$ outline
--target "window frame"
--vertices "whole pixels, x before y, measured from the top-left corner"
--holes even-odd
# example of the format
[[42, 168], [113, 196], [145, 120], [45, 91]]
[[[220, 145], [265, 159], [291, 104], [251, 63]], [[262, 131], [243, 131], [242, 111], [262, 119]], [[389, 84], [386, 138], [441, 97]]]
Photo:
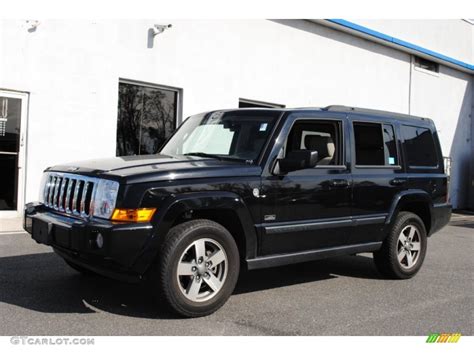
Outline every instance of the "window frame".
[[[125, 84], [132, 85], [161, 90], [165, 90], [170, 91], [176, 93], [175, 122], [175, 127], [174, 131], [176, 131], [179, 126], [182, 122], [183, 90], [182, 88], [159, 84], [156, 84], [148, 82], [123, 78], [119, 78], [118, 82], [117, 91], [117, 103], [116, 124], [118, 124], [119, 114], [120, 92], [120, 84]], [[116, 137], [115, 141], [116, 145], [116, 151], [115, 156], [118, 156], [117, 153], [118, 128], [116, 128]], [[170, 137], [163, 142], [164, 145]], [[160, 150], [160, 146], [158, 150]]]
[[[383, 169], [402, 170], [399, 144], [400, 138], [397, 139], [397, 133], [396, 126], [393, 122], [389, 121], [375, 120], [368, 120], [352, 119], [351, 122], [351, 134], [353, 138], [352, 151], [352, 159], [354, 163], [353, 166], [357, 169]], [[357, 160], [356, 151], [356, 140], [354, 128], [354, 124], [358, 123], [365, 124], [376, 124], [380, 125], [382, 140], [385, 143], [383, 140], [383, 125], [389, 125], [392, 127], [394, 135], [396, 151], [397, 163], [396, 165], [364, 165], [356, 164]]]

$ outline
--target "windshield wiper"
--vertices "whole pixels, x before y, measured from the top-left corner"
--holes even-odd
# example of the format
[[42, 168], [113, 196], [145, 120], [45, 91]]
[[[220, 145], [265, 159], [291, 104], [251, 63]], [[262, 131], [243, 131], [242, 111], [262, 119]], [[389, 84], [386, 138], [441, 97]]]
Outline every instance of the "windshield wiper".
[[214, 158], [219, 160], [223, 160], [221, 159], [223, 158], [218, 155], [208, 153], [200, 152], [191, 152], [183, 154], [185, 156], [192, 156], [205, 157]]
[[232, 157], [228, 156], [224, 156], [215, 154], [200, 152], [191, 152], [183, 154], [185, 156], [192, 156], [205, 157], [214, 158], [220, 160], [227, 160], [243, 162], [248, 162], [248, 160], [240, 158]]

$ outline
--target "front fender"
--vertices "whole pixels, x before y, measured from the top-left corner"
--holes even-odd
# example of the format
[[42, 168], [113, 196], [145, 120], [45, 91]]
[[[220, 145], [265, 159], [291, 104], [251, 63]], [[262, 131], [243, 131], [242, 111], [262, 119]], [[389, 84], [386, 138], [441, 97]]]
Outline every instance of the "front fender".
[[163, 240], [178, 218], [187, 212], [213, 209], [230, 210], [236, 213], [238, 217], [245, 235], [246, 254], [244, 258], [253, 258], [256, 256], [257, 244], [257, 237], [252, 218], [246, 204], [240, 196], [231, 192], [218, 191], [214, 192], [202, 192], [186, 193], [178, 195], [170, 195], [161, 202], [153, 220], [154, 231], [133, 266], [133, 270], [143, 275], [156, 258], [160, 250]]

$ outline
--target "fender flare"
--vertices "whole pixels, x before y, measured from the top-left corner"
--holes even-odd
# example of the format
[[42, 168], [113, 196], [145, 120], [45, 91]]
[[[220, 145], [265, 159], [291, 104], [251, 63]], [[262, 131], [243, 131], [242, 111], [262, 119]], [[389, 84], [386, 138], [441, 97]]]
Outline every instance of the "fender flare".
[[391, 226], [399, 211], [401, 204], [407, 202], [426, 202], [430, 212], [430, 219], [433, 214], [433, 204], [430, 195], [426, 191], [419, 189], [411, 189], [400, 192], [396, 195], [392, 201], [388, 214], [385, 221], [386, 227]]

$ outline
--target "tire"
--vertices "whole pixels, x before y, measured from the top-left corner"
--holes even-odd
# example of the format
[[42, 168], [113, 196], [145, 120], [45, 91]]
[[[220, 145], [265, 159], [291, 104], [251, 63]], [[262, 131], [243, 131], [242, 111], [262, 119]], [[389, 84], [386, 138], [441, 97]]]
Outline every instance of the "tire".
[[189, 221], [178, 225], [172, 228], [166, 237], [155, 264], [152, 268], [149, 281], [158, 293], [156, 296], [158, 300], [164, 300], [173, 311], [184, 317], [199, 317], [211, 314], [224, 305], [234, 290], [239, 274], [240, 263], [238, 249], [234, 239], [227, 229], [221, 225], [212, 221], [203, 219]]
[[82, 267], [69, 261], [65, 259], [63, 259], [67, 265], [68, 265], [75, 270], [85, 276], [92, 276], [97, 275], [97, 274], [90, 270]]
[[382, 248], [378, 251], [373, 253], [375, 265], [380, 273], [386, 277], [393, 279], [407, 279], [413, 277], [420, 269], [423, 263], [426, 253], [427, 247], [427, 235], [425, 226], [422, 220], [415, 214], [408, 212], [400, 212], [395, 221], [388, 236], [382, 244]]

